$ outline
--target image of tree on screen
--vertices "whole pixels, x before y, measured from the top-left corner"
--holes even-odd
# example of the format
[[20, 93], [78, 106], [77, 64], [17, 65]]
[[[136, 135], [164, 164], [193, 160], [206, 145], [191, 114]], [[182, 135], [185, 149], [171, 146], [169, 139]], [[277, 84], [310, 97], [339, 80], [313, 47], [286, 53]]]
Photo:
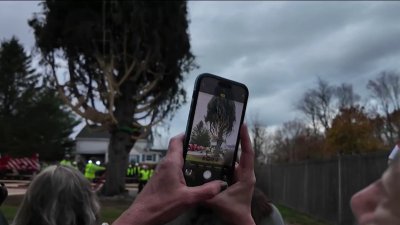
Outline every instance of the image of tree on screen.
[[192, 135], [190, 142], [190, 144], [195, 144], [199, 145], [203, 147], [210, 147], [211, 143], [211, 138], [208, 130], [203, 121], [201, 121], [193, 128]]
[[234, 101], [228, 99], [224, 97], [218, 96], [214, 96], [210, 101], [207, 106], [207, 113], [205, 117], [205, 122], [208, 123], [210, 132], [212, 137], [212, 141], [216, 142], [215, 150], [217, 154], [221, 151], [221, 145], [225, 142], [225, 138], [232, 132], [234, 124], [236, 120], [236, 112], [235, 105]]

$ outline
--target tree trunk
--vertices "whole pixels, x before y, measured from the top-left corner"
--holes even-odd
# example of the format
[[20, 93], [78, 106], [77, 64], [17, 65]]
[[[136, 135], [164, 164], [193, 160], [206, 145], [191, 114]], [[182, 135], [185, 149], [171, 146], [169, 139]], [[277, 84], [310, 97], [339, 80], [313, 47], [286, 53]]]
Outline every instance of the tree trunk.
[[108, 149], [109, 157], [106, 174], [106, 180], [101, 193], [107, 196], [119, 195], [125, 192], [125, 179], [127, 167], [128, 166], [129, 154], [136, 141], [132, 136], [139, 136], [140, 132], [131, 132], [127, 130], [120, 129], [123, 127], [128, 128], [133, 130], [132, 123], [133, 125], [133, 117], [136, 104], [132, 101], [132, 97], [134, 94], [134, 85], [129, 82], [125, 82], [121, 87], [121, 95], [115, 99], [115, 109], [114, 114], [118, 122], [118, 124], [111, 131], [111, 135]]
[[125, 192], [125, 179], [126, 171], [128, 164], [129, 157], [129, 153], [132, 148], [134, 144], [131, 137], [128, 133], [122, 131], [118, 131], [111, 134], [110, 141], [108, 149], [108, 161], [106, 173], [106, 181], [104, 185], [102, 190], [102, 194], [109, 196], [117, 195], [121, 194]]
[[224, 137], [224, 133], [222, 129], [220, 129], [218, 133], [217, 140], [217, 144], [216, 148], [218, 152], [218, 154], [221, 150], [222, 143], [224, 142], [223, 135]]

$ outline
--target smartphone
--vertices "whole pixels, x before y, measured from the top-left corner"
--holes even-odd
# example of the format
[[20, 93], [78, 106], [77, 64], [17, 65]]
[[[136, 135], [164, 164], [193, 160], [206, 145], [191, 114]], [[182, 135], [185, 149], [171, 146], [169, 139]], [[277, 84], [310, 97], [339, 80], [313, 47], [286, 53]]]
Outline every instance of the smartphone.
[[229, 185], [233, 183], [233, 177], [239, 142], [239, 133], [240, 127], [243, 122], [249, 93], [247, 87], [243, 84], [214, 75], [206, 73], [198, 76], [196, 80], [191, 103], [183, 148], [184, 165], [183, 171], [187, 186], [198, 186], [213, 180], [225, 180]]

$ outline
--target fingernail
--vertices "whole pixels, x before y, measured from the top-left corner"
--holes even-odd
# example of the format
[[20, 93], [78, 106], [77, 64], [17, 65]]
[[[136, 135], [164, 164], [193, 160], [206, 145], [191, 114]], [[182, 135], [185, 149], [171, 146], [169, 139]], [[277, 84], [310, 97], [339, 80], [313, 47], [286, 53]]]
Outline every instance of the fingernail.
[[221, 181], [220, 185], [221, 187], [220, 192], [221, 192], [227, 189], [228, 185], [228, 183], [224, 181]]

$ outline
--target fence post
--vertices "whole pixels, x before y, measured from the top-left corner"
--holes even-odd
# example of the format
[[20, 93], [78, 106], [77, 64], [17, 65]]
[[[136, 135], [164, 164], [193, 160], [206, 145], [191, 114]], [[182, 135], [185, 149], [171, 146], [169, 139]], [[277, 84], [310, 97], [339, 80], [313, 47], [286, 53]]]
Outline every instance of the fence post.
[[308, 171], [308, 161], [306, 161], [305, 164], [305, 170], [304, 170], [305, 172], [304, 187], [305, 192], [304, 193], [303, 204], [304, 202], [303, 208], [304, 206], [303, 210], [304, 212], [308, 212], [309, 211], [308, 208], [308, 195], [309, 189], [307, 188], [309, 188], [308, 184], [309, 180]]
[[267, 182], [266, 186], [267, 188], [267, 192], [266, 192], [268, 197], [274, 196], [275, 193], [273, 192], [272, 177], [271, 179], [272, 174], [271, 169], [272, 171], [272, 166], [271, 164], [267, 164], [267, 172], [266, 170], [267, 176]]
[[342, 154], [338, 153], [337, 166], [338, 164], [338, 224], [341, 225], [342, 221], [342, 162], [341, 155]]

